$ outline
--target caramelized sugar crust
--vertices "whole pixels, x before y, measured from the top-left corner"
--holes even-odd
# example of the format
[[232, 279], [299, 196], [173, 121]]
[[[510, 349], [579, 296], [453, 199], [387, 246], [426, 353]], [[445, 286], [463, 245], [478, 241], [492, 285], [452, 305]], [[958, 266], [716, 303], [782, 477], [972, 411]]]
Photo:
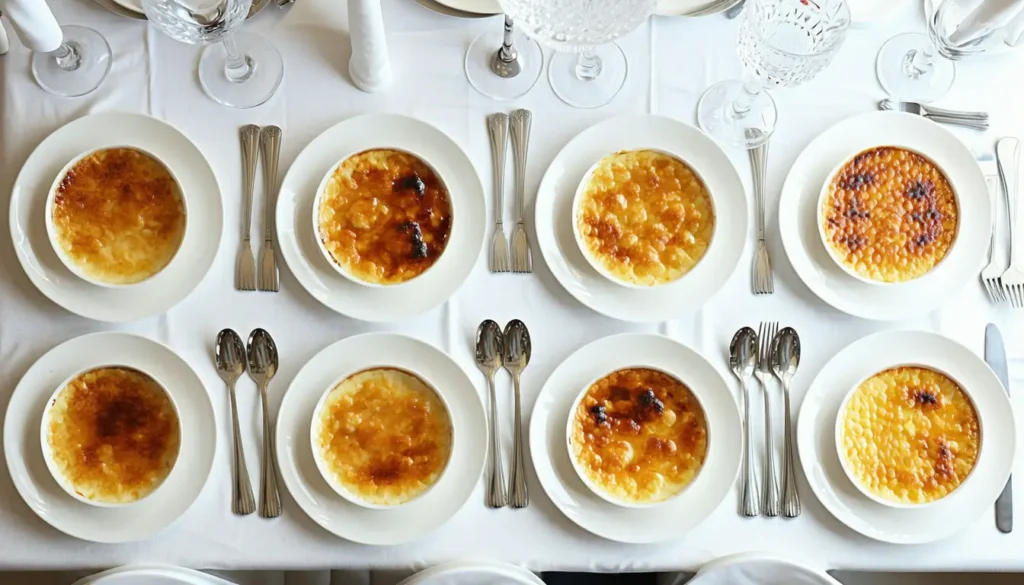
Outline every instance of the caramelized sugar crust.
[[830, 182], [823, 204], [823, 227], [827, 242], [834, 254], [849, 269], [867, 279], [885, 282], [901, 282], [920, 277], [936, 266], [946, 255], [952, 246], [958, 232], [958, 208], [952, 187], [943, 172], [926, 158], [912, 151], [894, 147], [878, 147], [862, 152], [845, 164]]
[[453, 443], [453, 431], [450, 416], [437, 394], [419, 378], [407, 372], [391, 368], [376, 368], [354, 374], [332, 389], [319, 413], [318, 424], [314, 431], [315, 442], [329, 473], [340, 486], [362, 500], [379, 505], [399, 505], [420, 496], [439, 480], [449, 460]]
[[973, 404], [962, 388], [944, 374], [920, 367], [897, 367], [879, 373], [862, 383], [856, 390], [843, 414], [841, 436], [847, 467], [863, 486], [883, 499], [906, 504], [921, 504], [941, 499], [957, 488], [975, 467], [980, 449], [979, 420]]
[[58, 243], [68, 259], [86, 275], [96, 280], [110, 284], [132, 284], [148, 279], [165, 268], [180, 247], [185, 233], [186, 213], [178, 185], [164, 165], [148, 154], [131, 148], [112, 148], [95, 152], [78, 161], [64, 176], [55, 193], [52, 216]]
[[326, 185], [317, 212], [319, 236], [330, 255], [347, 273], [367, 282], [386, 285], [402, 283], [418, 276], [434, 265], [445, 249], [451, 232], [452, 211], [449, 193], [430, 167], [416, 156], [396, 150], [376, 149], [357, 154], [340, 163]]
[[714, 234], [715, 218], [710, 194], [704, 184], [688, 165], [669, 155], [650, 150], [616, 152], [600, 160], [582, 194], [576, 218], [577, 228], [586, 248], [597, 262], [614, 277], [627, 283], [650, 286], [671, 282], [688, 273], [704, 256]]
[[632, 503], [653, 503], [662, 501], [678, 493], [690, 484], [704, 464], [708, 447], [708, 430], [704, 411], [690, 389], [676, 378], [655, 370], [643, 368], [628, 368], [611, 373], [591, 385], [572, 415], [571, 450], [576, 462], [592, 484], [614, 498]]
[[104, 367], [85, 372], [68, 383], [52, 402], [48, 425], [47, 438], [57, 469], [78, 494], [88, 499], [105, 503], [129, 503], [147, 496], [165, 480], [177, 458], [180, 446], [179, 420], [170, 398], [162, 387], [148, 375], [133, 369], [120, 367]]

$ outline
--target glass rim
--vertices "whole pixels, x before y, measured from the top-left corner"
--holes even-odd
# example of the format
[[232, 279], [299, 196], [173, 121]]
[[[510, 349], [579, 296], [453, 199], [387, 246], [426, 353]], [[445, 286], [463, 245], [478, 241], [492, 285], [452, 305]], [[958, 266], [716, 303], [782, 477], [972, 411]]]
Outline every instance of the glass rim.
[[[799, 57], [811, 57], [820, 56], [838, 49], [837, 43], [834, 37], [832, 41], [828, 43], [826, 47], [815, 51], [808, 52], [792, 51], [780, 48], [768, 39], [762, 39], [764, 43], [779, 53], [790, 56]], [[852, 23], [852, 19], [849, 4], [846, 0], [841, 0], [839, 4], [842, 18], [838, 21], [842, 24], [840, 27], [833, 27], [844, 33], [850, 29]], [[797, 2], [804, 5], [815, 4], [812, 0], [780, 0], [783, 2]], [[744, 17], [750, 19], [749, 15]], [[762, 0], [753, 0], [759, 2]]]

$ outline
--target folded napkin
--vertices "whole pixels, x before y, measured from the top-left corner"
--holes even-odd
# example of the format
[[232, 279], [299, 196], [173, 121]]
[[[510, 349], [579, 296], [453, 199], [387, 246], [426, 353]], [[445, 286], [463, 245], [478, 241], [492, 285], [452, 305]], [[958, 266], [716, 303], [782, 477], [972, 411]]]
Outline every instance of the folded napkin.
[[[971, 9], [948, 38], [953, 46], [964, 46], [968, 44], [1000, 30], [1014, 22], [1024, 9], [1024, 0], [983, 0]], [[956, 2], [959, 0], [947, 0], [947, 2]]]
[[0, 10], [10, 22], [15, 31], [25, 47], [36, 52], [52, 52], [60, 46], [63, 40], [63, 34], [47, 3], [43, 0], [0, 0]]
[[352, 50], [349, 68], [350, 76], [357, 87], [366, 92], [377, 92], [390, 84], [391, 72], [380, 0], [348, 0], [349, 28]]

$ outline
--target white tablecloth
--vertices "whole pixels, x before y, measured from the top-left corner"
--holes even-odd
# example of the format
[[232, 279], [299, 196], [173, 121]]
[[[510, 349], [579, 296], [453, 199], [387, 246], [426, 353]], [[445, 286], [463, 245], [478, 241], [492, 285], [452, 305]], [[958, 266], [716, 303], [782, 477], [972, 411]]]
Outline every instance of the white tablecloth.
[[[541, 570], [629, 570], [694, 569], [712, 557], [758, 549], [807, 561], [823, 568], [906, 570], [1024, 569], [1024, 527], [1009, 536], [999, 534], [987, 514], [953, 539], [927, 546], [901, 547], [874, 542], [847, 529], [817, 503], [800, 473], [805, 513], [795, 521], [740, 518], [734, 493], [706, 522], [677, 540], [657, 545], [628, 546], [596, 538], [565, 519], [545, 496], [530, 469], [532, 504], [524, 511], [484, 509], [482, 484], [450, 522], [422, 541], [394, 547], [372, 548], [341, 540], [319, 528], [285, 495], [285, 516], [275, 521], [230, 515], [228, 402], [210, 359], [213, 337], [222, 326], [244, 332], [261, 325], [275, 334], [282, 357], [275, 400], [305, 361], [330, 342], [367, 330], [397, 330], [439, 344], [476, 376], [468, 343], [481, 318], [522, 318], [529, 324], [535, 341], [534, 357], [525, 377], [526, 415], [544, 379], [562, 359], [587, 342], [611, 333], [641, 330], [665, 333], [700, 350], [725, 372], [724, 349], [736, 328], [770, 318], [798, 328], [804, 340], [804, 360], [794, 386], [796, 408], [814, 374], [840, 348], [866, 334], [891, 327], [922, 328], [947, 334], [981, 350], [984, 324], [994, 318], [1002, 325], [1011, 356], [1011, 377], [1023, 381], [1024, 320], [1006, 310], [992, 311], [978, 286], [971, 286], [930, 316], [883, 325], [842, 315], [816, 298], [798, 279], [787, 262], [775, 225], [774, 205], [787, 168], [808, 141], [836, 121], [871, 108], [883, 94], [874, 77], [874, 55], [883, 41], [896, 32], [924, 29], [919, 6], [907, 1], [893, 20], [853, 32], [832, 66], [805, 87], [775, 91], [781, 117], [769, 158], [769, 245], [776, 267], [776, 294], [758, 298], [749, 295], [749, 248], [727, 286], [698, 313], [659, 325], [637, 326], [604, 318], [577, 303], [559, 286], [538, 256], [533, 277], [488, 275], [483, 255], [470, 279], [446, 305], [407, 323], [381, 328], [333, 314], [308, 295], [284, 268], [280, 295], [240, 293], [232, 289], [240, 197], [240, 166], [237, 128], [244, 123], [279, 124], [284, 128], [283, 169], [309, 140], [338, 121], [367, 112], [396, 112], [424, 119], [448, 133], [467, 150], [488, 186], [490, 162], [484, 115], [510, 106], [483, 99], [466, 83], [462, 69], [465, 48], [479, 31], [501, 27], [500, 19], [465, 21], [435, 15], [409, 0], [383, 0], [396, 83], [385, 94], [362, 94], [347, 81], [348, 44], [344, 5], [336, 0], [301, 0], [284, 14], [271, 8], [246, 25], [271, 37], [285, 56], [285, 83], [268, 105], [246, 112], [221, 107], [204, 96], [196, 79], [197, 48], [172, 41], [144, 23], [120, 18], [85, 0], [49, 0], [61, 22], [87, 24], [104, 32], [116, 55], [110, 77], [97, 93], [69, 101], [47, 95], [32, 82], [26, 51], [15, 38], [11, 52], [0, 61], [0, 209], [7, 210], [6, 198], [20, 165], [43, 137], [72, 119], [102, 111], [143, 112], [171, 122], [199, 145], [217, 172], [225, 204], [225, 238], [213, 268], [197, 290], [170, 312], [123, 328], [166, 342], [194, 366], [213, 396], [222, 434], [213, 471], [203, 494], [178, 522], [148, 542], [111, 546], [77, 541], [56, 531], [34, 515], [19, 498], [6, 472], [0, 473], [0, 568], [100, 567], [126, 563], [169, 563], [201, 568], [421, 567], [457, 558], [491, 558]], [[630, 59], [629, 83], [611, 106], [591, 111], [574, 110], [558, 101], [544, 79], [516, 105], [534, 110], [527, 192], [535, 190], [548, 161], [572, 136], [594, 123], [620, 113], [657, 112], [692, 122], [697, 99], [708, 84], [741, 73], [734, 45], [737, 22], [717, 16], [696, 20], [654, 19], [621, 42]], [[112, 327], [75, 317], [42, 297], [24, 277], [7, 236], [0, 238], [0, 405], [32, 362], [57, 343], [82, 334]], [[999, 135], [1024, 135], [1024, 116], [1018, 92], [1024, 52], [963, 62], [953, 91], [941, 105], [991, 110], [995, 130], [984, 135], [962, 134], [975, 149], [988, 148]], [[259, 420], [256, 392], [245, 384], [239, 398], [250, 470], [258, 470]], [[748, 186], [749, 174], [745, 152], [731, 153]], [[504, 424], [506, 454], [511, 442], [510, 424]], [[1013, 397], [1018, 413], [1024, 412], [1024, 397]]]

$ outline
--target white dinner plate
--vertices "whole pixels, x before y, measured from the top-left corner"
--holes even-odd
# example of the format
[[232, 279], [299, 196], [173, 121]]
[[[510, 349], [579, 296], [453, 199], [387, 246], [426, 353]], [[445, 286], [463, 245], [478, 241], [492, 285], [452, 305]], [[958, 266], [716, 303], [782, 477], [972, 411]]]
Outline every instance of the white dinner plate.
[[[175, 128], [155, 118], [128, 113], [102, 113], [79, 118], [58, 129], [40, 143], [21, 168], [11, 194], [9, 225], [17, 257], [32, 283], [49, 299], [73, 313], [99, 321], [122, 322], [138, 320], [165, 312], [182, 300], [198, 285], [211, 266], [218, 250], [223, 226], [223, 213], [218, 183], [211, 167], [197, 146]], [[136, 147], [154, 155], [170, 169], [180, 184], [187, 211], [186, 232], [178, 252], [167, 267], [150, 279], [133, 286], [112, 288], [91, 284], [73, 274], [57, 256], [45, 228], [45, 203], [54, 180], [68, 162], [87, 151], [116, 146]]]
[[[714, 13], [707, 10], [716, 4], [731, 5], [731, 3], [718, 0], [658, 0], [653, 14], [668, 16], [686, 16], [698, 12], [705, 14]], [[494, 15], [503, 13], [498, 0], [436, 0], [441, 4], [457, 10], [477, 14]], [[140, 0], [116, 0], [120, 3], [140, 2]]]
[[[202, 491], [210, 472], [216, 450], [217, 428], [212, 403], [200, 379], [185, 361], [167, 346], [141, 336], [116, 332], [104, 332], [77, 337], [59, 345], [41, 357], [24, 375], [14, 390], [5, 417], [3, 438], [6, 462], [16, 489], [31, 510], [56, 529], [79, 539], [103, 543], [121, 543], [146, 539], [172, 523], [189, 508]], [[179, 413], [181, 441], [178, 459], [161, 488], [145, 499], [130, 505], [114, 508], [101, 508], [77, 501], [61, 489], [46, 467], [40, 445], [40, 428], [44, 406], [57, 387], [73, 374], [93, 367], [113, 364], [133, 367], [150, 374], [164, 385], [175, 401]]]
[[730, 555], [716, 559], [703, 565], [687, 585], [842, 585], [822, 570], [807, 566], [796, 561], [765, 553], [750, 552]]
[[[930, 312], [940, 306], [966, 284], [976, 282], [986, 253], [992, 222], [989, 195], [985, 178], [970, 150], [956, 137], [940, 125], [919, 116], [895, 112], [871, 112], [847, 119], [831, 127], [811, 142], [794, 162], [782, 188], [778, 211], [779, 230], [786, 253], [796, 273], [812, 292], [838, 310], [866, 319], [893, 320]], [[959, 204], [959, 233], [951, 250], [938, 265], [922, 277], [904, 283], [880, 285], [860, 281], [844, 271], [831, 257], [822, 241], [817, 223], [818, 205], [822, 187], [829, 173], [845, 160], [861, 151], [877, 146], [904, 147], [924, 154], [940, 167], [958, 194]]]
[[72, 585], [234, 585], [233, 583], [212, 575], [181, 567], [155, 565], [151, 566], [127, 566], [119, 567], [86, 577], [76, 582]]
[[[348, 119], [328, 129], [312, 141], [295, 159], [283, 180], [276, 211], [276, 222], [279, 246], [285, 261], [301, 285], [316, 299], [333, 310], [356, 319], [378, 322], [403, 320], [423, 313], [449, 300], [469, 275], [476, 263], [483, 245], [486, 220], [483, 187], [472, 163], [466, 154], [451, 138], [435, 127], [410, 117], [388, 114], [369, 114]], [[415, 154], [431, 164], [445, 182], [453, 202], [453, 219], [449, 241], [443, 254], [429, 270], [414, 279], [399, 285], [380, 287], [363, 286], [346, 278], [330, 265], [320, 249], [313, 230], [313, 201], [324, 177], [343, 157], [374, 148], [395, 148]]]
[[[326, 530], [350, 541], [373, 545], [392, 545], [419, 539], [443, 524], [461, 508], [480, 479], [483, 468], [487, 441], [487, 425], [482, 402], [475, 387], [461, 367], [441, 350], [414, 338], [391, 333], [368, 333], [338, 341], [318, 353], [296, 374], [284, 397], [277, 417], [276, 446], [281, 477], [301, 509]], [[449, 406], [455, 437], [448, 467], [436, 485], [423, 495], [401, 506], [386, 510], [366, 508], [345, 500], [330, 487], [317, 468], [311, 448], [310, 429], [314, 410], [321, 396], [343, 375], [374, 366], [395, 367], [419, 374], [437, 388]]]
[[401, 581], [398, 585], [480, 585], [485, 583], [489, 585], [545, 585], [543, 580], [535, 574], [521, 567], [506, 563], [490, 561], [454, 561], [432, 567], [416, 573]]
[[[576, 351], [555, 369], [542, 388], [534, 407], [529, 430], [530, 452], [542, 486], [555, 505], [571, 520], [587, 531], [607, 539], [627, 543], [654, 543], [680, 537], [704, 520], [717, 508], [732, 489], [740, 468], [742, 440], [738, 406], [726, 382], [711, 364], [697, 352], [669, 338], [651, 334], [620, 334], [597, 340]], [[640, 508], [625, 508], [602, 499], [586, 487], [574, 469], [568, 452], [566, 432], [571, 405], [585, 386], [604, 375], [626, 367], [650, 367], [669, 373], [685, 383], [697, 397], [704, 409], [708, 426], [708, 451], [704, 465], [694, 481], [680, 494], [658, 505]]]
[[[813, 381], [805, 396], [797, 427], [799, 458], [811, 487], [818, 499], [835, 517], [855, 531], [874, 539], [897, 544], [919, 544], [943, 539], [961, 530], [991, 509], [1011, 473], [1016, 441], [1015, 424], [1009, 399], [1000, 382], [982, 359], [960, 344], [937, 334], [919, 331], [887, 331], [862, 338], [841, 351], [828, 362]], [[906, 364], [931, 365], [957, 380], [971, 396], [981, 423], [981, 449], [974, 471], [957, 491], [923, 508], [894, 508], [873, 501], [860, 492], [845, 473], [840, 462], [835, 439], [835, 427], [841, 403], [857, 382], [891, 367]]]
[[144, 12], [142, 4], [142, 0], [112, 0], [117, 4], [127, 9], [140, 14], [144, 14]]
[[[728, 156], [712, 139], [695, 127], [667, 117], [648, 115], [632, 115], [609, 119], [582, 132], [570, 141], [551, 162], [540, 184], [536, 200], [536, 225], [538, 245], [550, 270], [565, 289], [583, 304], [604, 315], [626, 321], [664, 321], [697, 310], [720, 289], [738, 265], [747, 240], [748, 204], [742, 183]], [[668, 284], [645, 288], [628, 288], [612, 282], [597, 272], [586, 260], [574, 236], [572, 210], [574, 197], [580, 182], [591, 167], [604, 156], [619, 151], [645, 148], [662, 150], [680, 157], [703, 179], [712, 197], [715, 211], [715, 232], [705, 255], [692, 270], [681, 278]]]

